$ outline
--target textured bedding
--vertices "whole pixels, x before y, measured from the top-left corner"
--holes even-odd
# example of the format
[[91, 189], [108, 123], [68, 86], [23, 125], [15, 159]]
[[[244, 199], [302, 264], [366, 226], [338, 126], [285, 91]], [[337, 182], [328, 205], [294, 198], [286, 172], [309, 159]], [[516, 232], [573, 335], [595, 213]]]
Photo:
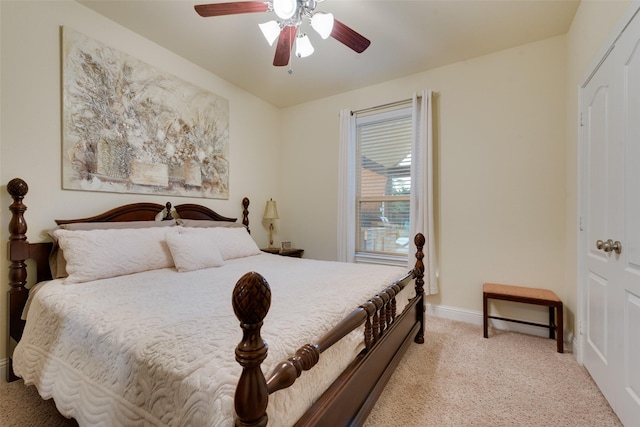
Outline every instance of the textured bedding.
[[[281, 361], [292, 355], [302, 345], [315, 341], [360, 304], [406, 273], [405, 268], [326, 262], [262, 254], [225, 261], [223, 266], [184, 272], [165, 268], [83, 283], [67, 283], [59, 279], [40, 285], [30, 301], [25, 332], [14, 353], [14, 371], [29, 384], [35, 384], [44, 399], [53, 398], [62, 415], [76, 418], [81, 426], [233, 426], [233, 395], [241, 369], [235, 360], [234, 350], [242, 335], [231, 305], [232, 290], [237, 280], [248, 271], [260, 272], [272, 287], [272, 304], [261, 333], [270, 348], [262, 369], [267, 374]], [[357, 330], [321, 355], [319, 364], [310, 371], [303, 373], [293, 386], [269, 396], [268, 413], [270, 426], [291, 426], [363, 347], [361, 330]], [[416, 292], [408, 285], [397, 299], [398, 314]]]

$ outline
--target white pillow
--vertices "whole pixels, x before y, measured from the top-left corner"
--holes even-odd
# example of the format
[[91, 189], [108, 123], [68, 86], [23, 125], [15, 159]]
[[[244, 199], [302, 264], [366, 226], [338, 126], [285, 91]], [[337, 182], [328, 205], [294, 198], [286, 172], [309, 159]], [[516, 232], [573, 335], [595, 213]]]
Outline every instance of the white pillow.
[[208, 236], [217, 246], [222, 256], [223, 260], [227, 260], [255, 255], [263, 254], [248, 232], [245, 227], [220, 227], [204, 228], [178, 227], [179, 232], [185, 234], [199, 234], [203, 236]]
[[228, 260], [238, 258], [262, 254], [262, 253], [253, 239], [245, 228], [213, 228], [217, 245], [224, 260]]
[[57, 239], [66, 261], [66, 269], [69, 276], [65, 279], [65, 283], [76, 283], [145, 271], [175, 266], [165, 239], [166, 228], [162, 227], [129, 229], [64, 230], [60, 229], [54, 231], [54, 235]]
[[174, 230], [166, 233], [166, 240], [176, 267], [179, 272], [184, 272], [207, 268], [222, 266], [224, 262], [217, 245], [214, 239], [205, 233], [181, 233]]
[[59, 247], [54, 231], [58, 229], [73, 230], [80, 230], [134, 228], [168, 227], [172, 227], [176, 225], [176, 221], [166, 221], [133, 221], [111, 222], [102, 222], [72, 223], [60, 225], [56, 228], [48, 232], [53, 241], [53, 245], [49, 257], [49, 263], [51, 272], [54, 279], [67, 277], [66, 266], [66, 262], [62, 252]]

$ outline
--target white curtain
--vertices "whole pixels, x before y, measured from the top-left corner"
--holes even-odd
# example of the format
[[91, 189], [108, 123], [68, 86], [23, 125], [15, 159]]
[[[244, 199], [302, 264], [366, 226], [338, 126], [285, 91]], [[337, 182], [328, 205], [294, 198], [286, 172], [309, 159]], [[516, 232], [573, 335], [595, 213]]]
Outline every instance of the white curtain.
[[338, 261], [349, 262], [354, 262], [355, 252], [355, 215], [355, 169], [356, 165], [355, 156], [355, 145], [349, 142], [355, 140], [355, 128], [354, 124], [355, 118], [349, 109], [344, 109], [340, 111], [340, 133], [339, 162], [338, 169], [339, 173], [338, 206], [338, 234], [337, 238], [338, 244], [337, 257]]
[[[410, 219], [410, 237], [419, 232], [423, 233], [426, 239], [423, 262], [425, 266], [424, 277], [424, 291], [426, 295], [438, 293], [434, 231], [433, 182], [433, 118], [432, 91], [424, 90], [420, 93], [414, 93], [412, 102], [413, 112], [413, 130], [411, 176]], [[414, 267], [416, 248], [412, 237], [409, 248], [409, 266]]]
[[[411, 174], [410, 223], [410, 237], [419, 232], [425, 236], [426, 242], [423, 249], [425, 270], [424, 274], [424, 290], [426, 295], [438, 293], [434, 229], [433, 184], [433, 111], [432, 103], [433, 91], [425, 90], [420, 93], [415, 93], [412, 100], [413, 115], [412, 119], [413, 127]], [[355, 144], [351, 143], [355, 138], [355, 118], [349, 109], [340, 111], [340, 129], [338, 211], [338, 244], [337, 257], [339, 261], [354, 262], [355, 254], [355, 176], [356, 161], [355, 154]], [[416, 248], [412, 237], [409, 246], [408, 264], [410, 269], [414, 267]]]

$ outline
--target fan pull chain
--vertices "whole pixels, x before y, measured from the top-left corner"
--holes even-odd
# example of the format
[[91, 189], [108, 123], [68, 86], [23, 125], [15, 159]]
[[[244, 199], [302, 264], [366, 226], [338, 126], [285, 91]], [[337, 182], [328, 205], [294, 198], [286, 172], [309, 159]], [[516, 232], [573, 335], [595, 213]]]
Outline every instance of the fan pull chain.
[[293, 38], [290, 42], [289, 52], [288, 71], [287, 71], [289, 75], [292, 75], [293, 74], [292, 63], [292, 54], [295, 37], [293, 37]]

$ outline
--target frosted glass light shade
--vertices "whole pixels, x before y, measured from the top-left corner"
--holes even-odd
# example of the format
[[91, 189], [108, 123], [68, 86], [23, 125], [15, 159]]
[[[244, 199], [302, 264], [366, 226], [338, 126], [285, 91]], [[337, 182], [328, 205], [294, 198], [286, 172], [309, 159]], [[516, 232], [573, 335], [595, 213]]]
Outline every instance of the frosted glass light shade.
[[301, 58], [306, 57], [310, 55], [314, 52], [314, 48], [311, 44], [309, 37], [305, 34], [297, 37], [296, 42], [296, 56]]
[[280, 25], [274, 20], [265, 23], [259, 24], [259, 26], [264, 36], [271, 46], [278, 38], [281, 31]]
[[297, 7], [297, 0], [273, 0], [273, 9], [277, 16], [282, 19], [288, 19], [292, 17], [296, 11]]
[[330, 36], [333, 29], [334, 21], [334, 16], [330, 13], [316, 12], [311, 19], [311, 25], [314, 30], [324, 39], [326, 39]]

